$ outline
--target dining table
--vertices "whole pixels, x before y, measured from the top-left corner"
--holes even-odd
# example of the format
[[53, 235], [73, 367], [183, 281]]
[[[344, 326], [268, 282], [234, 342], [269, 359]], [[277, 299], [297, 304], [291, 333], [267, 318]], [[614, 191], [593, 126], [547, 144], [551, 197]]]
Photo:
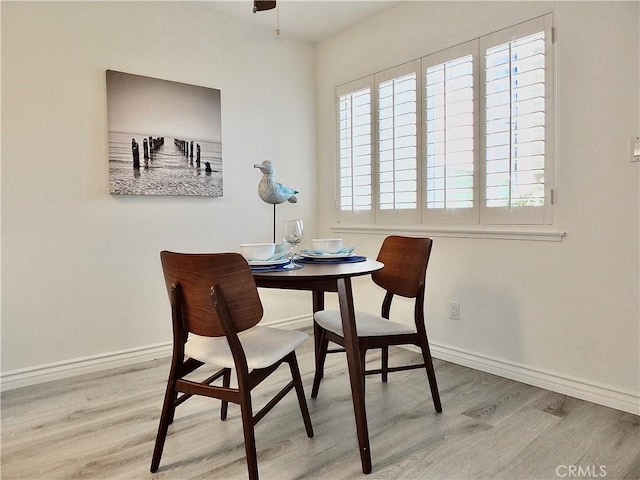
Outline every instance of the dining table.
[[[302, 268], [293, 270], [279, 269], [275, 271], [261, 270], [254, 270], [253, 274], [257, 287], [268, 288], [312, 291], [313, 313], [324, 309], [324, 292], [337, 292], [344, 334], [345, 347], [355, 419], [357, 436], [363, 473], [367, 474], [371, 472], [372, 466], [365, 405], [363, 375], [356, 329], [354, 304], [351, 278], [368, 275], [383, 268], [383, 263], [364, 257], [356, 261], [338, 261], [305, 263]], [[315, 342], [319, 342], [316, 334]], [[315, 350], [317, 356], [317, 344]]]

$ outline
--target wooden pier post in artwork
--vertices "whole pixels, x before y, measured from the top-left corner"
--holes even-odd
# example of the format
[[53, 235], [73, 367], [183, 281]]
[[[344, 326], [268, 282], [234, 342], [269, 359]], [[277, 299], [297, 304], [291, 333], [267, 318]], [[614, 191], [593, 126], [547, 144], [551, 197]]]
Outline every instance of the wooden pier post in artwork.
[[201, 149], [200, 144], [197, 144], [196, 163], [197, 167], [200, 168], [201, 164], [201, 158], [200, 160], [201, 153]]
[[132, 147], [133, 163], [133, 167], [134, 169], [138, 170], [140, 169], [139, 150], [139, 146], [135, 139], [136, 138], [132, 138]]

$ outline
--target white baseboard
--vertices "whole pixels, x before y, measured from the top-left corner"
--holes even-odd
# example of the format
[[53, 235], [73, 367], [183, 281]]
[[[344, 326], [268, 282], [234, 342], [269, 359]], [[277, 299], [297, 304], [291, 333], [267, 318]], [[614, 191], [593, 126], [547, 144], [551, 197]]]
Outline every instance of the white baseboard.
[[[0, 391], [6, 391], [27, 386], [68, 378], [83, 374], [92, 373], [171, 356], [172, 342], [163, 343], [67, 360], [58, 362], [4, 372], [0, 373]], [[265, 323], [265, 325], [282, 328], [297, 329], [312, 326], [311, 316], [305, 315]]]
[[430, 342], [430, 347], [433, 357], [443, 360], [531, 385], [630, 413], [640, 416], [640, 394], [616, 389], [609, 386], [588, 381], [507, 361], [441, 344]]
[[313, 317], [310, 315], [303, 315], [301, 316], [291, 317], [284, 319], [277, 320], [261, 323], [261, 325], [269, 326], [273, 327], [289, 329], [301, 329], [308, 328], [312, 327], [313, 323]]
[[[571, 377], [518, 364], [445, 345], [431, 342], [431, 352], [435, 358], [556, 392], [637, 415], [640, 415], [640, 397], [637, 393], [625, 391]], [[0, 375], [0, 391], [6, 391], [27, 386], [134, 364], [170, 356], [171, 352], [171, 342], [158, 344], [75, 359], [5, 372]], [[308, 327], [312, 324], [310, 316], [306, 315], [266, 323], [266, 325], [283, 328], [296, 329]]]
[[18, 388], [71, 377], [83, 374], [96, 372], [143, 362], [170, 356], [172, 345], [171, 341], [158, 344], [78, 358], [74, 359], [4, 372], [0, 376], [0, 391], [6, 391]]

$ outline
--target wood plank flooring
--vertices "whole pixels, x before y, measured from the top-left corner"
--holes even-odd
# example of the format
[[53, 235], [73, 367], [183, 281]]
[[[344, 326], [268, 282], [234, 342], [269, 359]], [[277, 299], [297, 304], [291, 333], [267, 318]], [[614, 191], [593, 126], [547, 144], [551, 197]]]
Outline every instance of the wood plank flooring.
[[[361, 472], [345, 357], [341, 354], [329, 355], [318, 399], [309, 399], [313, 374], [313, 352], [311, 339], [297, 351], [316, 437], [307, 439], [294, 394], [290, 394], [255, 427], [261, 479], [432, 479], [515, 480], [573, 478], [640, 479], [640, 417], [442, 361], [435, 362], [444, 413], [435, 414], [426, 377], [420, 370], [391, 373], [387, 385], [372, 375], [366, 382], [367, 411], [374, 472], [367, 476]], [[195, 397], [179, 407], [170, 429], [159, 471], [155, 474], [148, 473], [170, 359], [166, 358], [133, 366], [14, 390], [2, 394], [1, 471], [2, 480], [133, 479], [247, 479], [239, 407], [230, 404], [228, 421], [219, 421], [219, 401]], [[286, 365], [254, 392], [254, 410], [264, 403], [264, 397], [278, 389], [289, 378]], [[390, 353], [390, 362], [419, 361], [418, 354], [397, 348]], [[380, 361], [374, 351], [367, 356], [368, 363]]]

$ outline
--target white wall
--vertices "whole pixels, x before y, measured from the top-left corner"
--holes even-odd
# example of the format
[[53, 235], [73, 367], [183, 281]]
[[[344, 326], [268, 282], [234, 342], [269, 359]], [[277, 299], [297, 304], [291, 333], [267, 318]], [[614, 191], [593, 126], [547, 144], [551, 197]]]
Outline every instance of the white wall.
[[[239, 242], [270, 241], [272, 234], [272, 208], [257, 197], [257, 185], [261, 175], [252, 165], [268, 158], [276, 163], [278, 180], [301, 191], [298, 204], [278, 206], [278, 220], [300, 217], [306, 222], [308, 239], [315, 233], [316, 213], [315, 156], [315, 59], [313, 45], [258, 31], [185, 2], [2, 2], [2, 374], [60, 362], [170, 341], [170, 314], [158, 254], [163, 248], [181, 251], [238, 251]], [[214, 198], [109, 196], [105, 75], [107, 69], [220, 89], [222, 102], [224, 197]], [[264, 291], [265, 321], [310, 314], [310, 295]]]
[[[563, 242], [436, 237], [428, 274], [427, 315], [429, 336], [439, 356], [535, 383], [549, 387], [636, 412], [640, 388], [639, 359], [640, 288], [639, 283], [639, 164], [630, 162], [631, 139], [640, 133], [639, 29], [640, 15], [638, 2], [495, 2], [406, 2], [323, 42], [317, 48], [319, 191], [321, 234], [331, 235], [336, 221], [334, 208], [335, 124], [333, 105], [335, 86], [543, 14], [553, 11], [557, 30], [557, 145], [558, 185], [555, 229], [568, 232]], [[375, 255], [384, 235], [350, 233], [344, 237], [363, 252]], [[381, 294], [363, 282], [359, 288], [360, 306], [372, 308], [370, 298]], [[448, 301], [460, 301], [461, 320], [448, 320]]]

